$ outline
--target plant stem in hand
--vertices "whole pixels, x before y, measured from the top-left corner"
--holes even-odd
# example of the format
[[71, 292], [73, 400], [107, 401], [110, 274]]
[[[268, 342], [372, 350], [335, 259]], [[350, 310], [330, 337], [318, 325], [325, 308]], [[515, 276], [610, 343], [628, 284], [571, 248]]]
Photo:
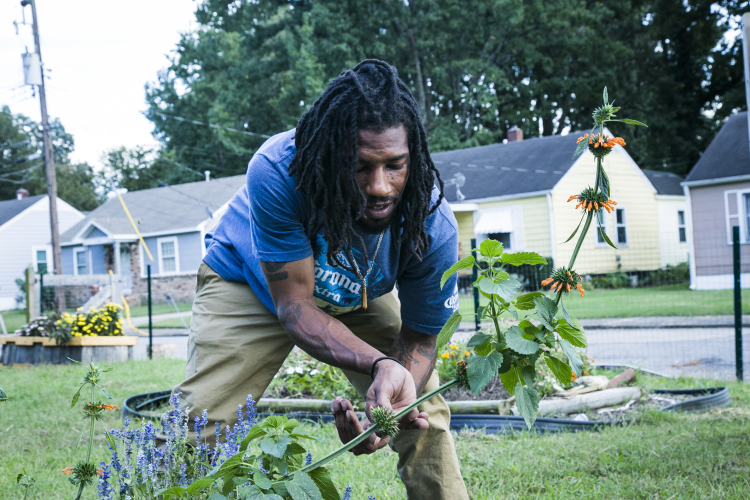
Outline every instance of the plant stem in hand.
[[[300, 470], [300, 472], [309, 472], [323, 466], [354, 447], [361, 443], [373, 433], [378, 430], [378, 426], [374, 424], [371, 427], [364, 431], [358, 436], [330, 454], [314, 463]], [[423, 395], [411, 404], [394, 415], [394, 419], [400, 419], [422, 403], [460, 383], [458, 379], [455, 379]]]

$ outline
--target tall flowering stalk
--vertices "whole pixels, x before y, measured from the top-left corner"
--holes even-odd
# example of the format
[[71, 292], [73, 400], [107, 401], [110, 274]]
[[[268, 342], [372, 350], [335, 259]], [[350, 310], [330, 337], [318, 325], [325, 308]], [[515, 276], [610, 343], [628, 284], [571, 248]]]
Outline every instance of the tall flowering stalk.
[[[68, 478], [72, 484], [78, 486], [76, 500], [80, 499], [85, 487], [93, 484], [95, 476], [104, 476], [103, 470], [91, 462], [91, 455], [96, 421], [102, 419], [105, 411], [111, 411], [117, 408], [116, 405], [105, 404], [100, 400], [94, 400], [97, 388], [108, 400], [113, 398], [101, 385], [101, 381], [103, 374], [113, 369], [109, 368], [103, 370], [91, 362], [88, 366], [86, 372], [78, 390], [72, 398], [71, 409], [75, 406], [79, 399], [82, 391], [90, 387], [90, 399], [82, 407], [84, 418], [89, 420], [89, 435], [86, 458], [80, 461], [74, 466], [63, 469], [62, 473], [72, 475]], [[79, 361], [71, 360], [83, 366]]]

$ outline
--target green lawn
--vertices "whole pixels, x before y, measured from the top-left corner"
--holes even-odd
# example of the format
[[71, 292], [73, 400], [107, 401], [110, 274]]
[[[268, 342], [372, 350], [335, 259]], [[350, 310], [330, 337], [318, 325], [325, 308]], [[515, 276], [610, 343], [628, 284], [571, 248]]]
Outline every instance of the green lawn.
[[[25, 310], [21, 309], [12, 309], [14, 310], [1, 311], [0, 313], [2, 316], [7, 329], [8, 333], [11, 333], [18, 329], [22, 328], [26, 323], [26, 314]], [[1, 329], [0, 333], [2, 333]]]
[[[184, 328], [184, 326], [179, 318], [172, 318], [168, 319], [159, 321], [153, 323], [153, 328]], [[140, 329], [148, 329], [148, 322], [137, 325], [135, 326]], [[190, 315], [182, 318], [189, 328], [191, 320]]]
[[[564, 299], [566, 309], [573, 315], [579, 318], [627, 317], [646, 316], [687, 316], [710, 315], [733, 315], [733, 290], [699, 291], [689, 290], [685, 284], [647, 288], [597, 289], [586, 290], [584, 298], [573, 292]], [[460, 306], [462, 314], [473, 313], [473, 299], [471, 295], [460, 295]], [[743, 294], [743, 312], [750, 313], [750, 293], [746, 291]], [[482, 296], [482, 305], [487, 302]]]
[[[170, 303], [168, 304], [164, 304], [152, 305], [152, 314], [154, 315], [158, 314], [175, 313], [175, 307]], [[131, 317], [146, 316], [148, 315], [148, 307], [144, 305], [145, 306], [140, 306], [130, 307], [130, 311]], [[181, 311], [190, 311], [192, 308], [192, 303], [177, 303], [178, 309]]]
[[[524, 498], [577, 499], [620, 498], [744, 498], [750, 490], [750, 385], [727, 382], [734, 401], [733, 407], [699, 415], [678, 415], [650, 412], [630, 425], [605, 429], [599, 432], [541, 435], [527, 433], [501, 436], [465, 431], [456, 437], [458, 453], [466, 483], [473, 499]], [[75, 491], [59, 471], [72, 464], [86, 452], [81, 444], [76, 450], [76, 443], [83, 424], [79, 410], [69, 410], [70, 397], [78, 386], [83, 370], [76, 365], [30, 368], [0, 368], [0, 385], [13, 399], [0, 405], [0, 499], [21, 499], [23, 494], [15, 485], [15, 477], [24, 467], [37, 481], [29, 499], [72, 499]], [[364, 500], [369, 493], [381, 500], [406, 498], [395, 473], [396, 455], [386, 449], [370, 456], [358, 457], [347, 455], [332, 466], [335, 481], [343, 488], [350, 483], [354, 488], [354, 498]], [[128, 395], [169, 388], [184, 375], [184, 361], [162, 360], [104, 364], [114, 368], [102, 381], [119, 406]], [[319, 457], [338, 446], [338, 440], [332, 427], [310, 425], [305, 429], [322, 439], [311, 448], [315, 457]], [[640, 380], [652, 387], [692, 387], [713, 385], [717, 382], [686, 379], [672, 380], [647, 377]], [[94, 460], [107, 460], [103, 438], [97, 431]], [[108, 415], [98, 428], [119, 426], [118, 415]], [[83, 498], [95, 499], [95, 489], [88, 489]]]

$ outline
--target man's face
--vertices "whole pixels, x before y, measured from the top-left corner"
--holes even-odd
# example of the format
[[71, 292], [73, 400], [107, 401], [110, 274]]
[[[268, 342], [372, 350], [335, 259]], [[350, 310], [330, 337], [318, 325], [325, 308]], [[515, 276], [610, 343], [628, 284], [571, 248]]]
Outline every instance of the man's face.
[[365, 216], [359, 223], [368, 231], [379, 232], [388, 227], [393, 219], [396, 209], [407, 183], [409, 164], [409, 152], [407, 130], [401, 125], [378, 132], [359, 129], [358, 134], [358, 165], [355, 175], [360, 188], [367, 201]]

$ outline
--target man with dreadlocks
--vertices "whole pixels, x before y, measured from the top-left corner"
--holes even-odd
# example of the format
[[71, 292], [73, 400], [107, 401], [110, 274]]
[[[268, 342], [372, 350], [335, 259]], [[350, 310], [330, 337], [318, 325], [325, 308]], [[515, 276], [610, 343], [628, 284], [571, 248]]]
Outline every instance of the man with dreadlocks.
[[[295, 345], [321, 361], [341, 369], [366, 402], [368, 418], [372, 407], [382, 406], [395, 412], [415, 401], [419, 394], [437, 387], [436, 338], [443, 325], [458, 306], [455, 276], [441, 290], [440, 275], [457, 259], [457, 224], [448, 205], [441, 202], [443, 184], [429, 154], [427, 140], [415, 99], [392, 66], [378, 60], [366, 60], [335, 78], [292, 130], [275, 136], [264, 143], [249, 162], [246, 185], [234, 196], [217, 227], [206, 236], [207, 252], [199, 271], [188, 348], [187, 379], [175, 388], [193, 417], [206, 407], [210, 420], [226, 426], [237, 422], [237, 406], [247, 394], [261, 396]], [[410, 499], [468, 499], [449, 428], [450, 414], [444, 399], [437, 395], [401, 420], [402, 431], [389, 443], [399, 454], [398, 470]], [[340, 438], [346, 443], [362, 432], [369, 421], [359, 422], [348, 399], [336, 398], [332, 407]], [[372, 453], [391, 441], [374, 435], [353, 450], [355, 454]]]

